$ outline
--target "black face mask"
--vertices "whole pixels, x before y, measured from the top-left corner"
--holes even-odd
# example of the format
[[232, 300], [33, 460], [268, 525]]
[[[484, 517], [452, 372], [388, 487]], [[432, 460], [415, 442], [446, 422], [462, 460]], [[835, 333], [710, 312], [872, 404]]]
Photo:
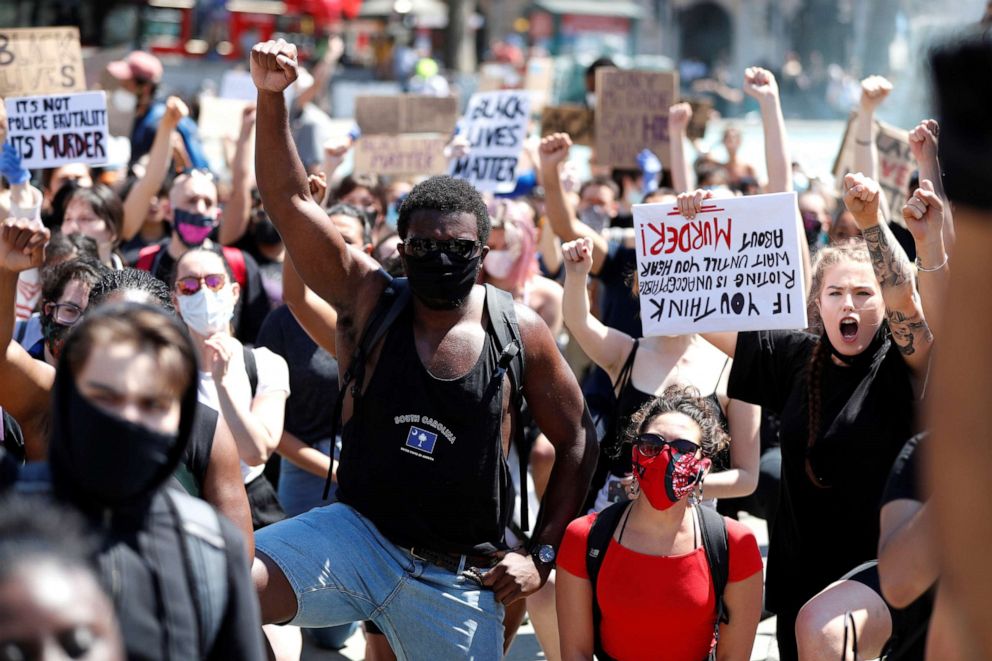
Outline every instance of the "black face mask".
[[55, 414], [65, 414], [68, 420], [54, 420], [59, 443], [64, 447], [65, 458], [70, 464], [72, 486], [75, 493], [103, 507], [112, 507], [132, 504], [137, 500], [154, 492], [171, 471], [178, 433], [164, 434], [104, 412], [85, 399], [72, 382], [66, 386], [67, 405]]
[[268, 216], [256, 221], [253, 227], [253, 236], [257, 244], [270, 246], [279, 244], [282, 240], [278, 231]]
[[51, 317], [47, 315], [40, 316], [40, 322], [43, 339], [51, 354], [56, 360], [61, 356], [62, 349], [64, 345], [66, 337], [71, 327], [60, 324]]
[[431, 252], [422, 257], [405, 256], [404, 260], [411, 290], [427, 307], [434, 309], [453, 309], [460, 306], [464, 300], [470, 293], [476, 281], [480, 269], [481, 252], [473, 257], [464, 258], [441, 252]]

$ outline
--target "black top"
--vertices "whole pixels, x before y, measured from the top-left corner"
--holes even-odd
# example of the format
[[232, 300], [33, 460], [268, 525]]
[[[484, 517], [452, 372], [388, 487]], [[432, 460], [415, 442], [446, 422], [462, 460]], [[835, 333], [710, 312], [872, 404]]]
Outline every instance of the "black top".
[[432, 376], [417, 357], [410, 305], [397, 319], [388, 332], [374, 373], [343, 431], [343, 445], [338, 473], [338, 499], [371, 520], [388, 539], [402, 547], [421, 546], [446, 553], [480, 553], [503, 547], [504, 532], [512, 511], [510, 479], [502, 448], [503, 389], [506, 378], [497, 369], [497, 354], [490, 327], [477, 363], [465, 376], [452, 380], [441, 380]]
[[630, 280], [636, 269], [636, 249], [624, 246], [620, 241], [610, 241], [608, 251], [597, 278], [604, 284], [601, 299], [601, 320], [607, 326], [621, 331], [635, 338], [643, 337], [639, 299], [632, 293]]
[[[209, 466], [215, 432], [219, 413], [207, 405], [197, 402], [193, 426], [188, 444], [185, 449], [182, 459], [182, 464], [192, 477], [196, 491], [190, 493], [195, 496], [202, 496], [204, 483]], [[180, 478], [180, 484], [187, 487]]]
[[885, 339], [869, 359], [852, 366], [839, 367], [831, 360], [822, 364], [820, 392], [821, 430], [809, 457], [815, 474], [831, 487], [817, 487], [807, 475], [805, 466], [809, 418], [807, 382], [808, 363], [819, 338], [802, 331], [739, 332], [728, 389], [728, 396], [762, 406], [780, 415], [782, 462], [780, 509], [771, 534], [767, 579], [766, 607], [776, 613], [794, 613], [812, 596], [855, 566], [876, 557], [879, 532], [879, 501], [890, 469], [914, 423], [915, 404], [910, 371], [894, 343]]
[[923, 502], [928, 496], [924, 491], [920, 473], [922, 469], [919, 459], [921, 453], [917, 451], [921, 444], [925, 443], [926, 433], [921, 433], [909, 439], [903, 447], [891, 469], [885, 488], [881, 504], [883, 506], [895, 500], [905, 499]]
[[284, 429], [311, 447], [330, 437], [334, 405], [339, 393], [337, 362], [333, 356], [318, 346], [303, 329], [286, 306], [281, 306], [269, 314], [262, 326], [257, 339], [258, 346], [265, 347], [284, 358], [289, 366], [290, 389], [291, 393], [286, 402]]

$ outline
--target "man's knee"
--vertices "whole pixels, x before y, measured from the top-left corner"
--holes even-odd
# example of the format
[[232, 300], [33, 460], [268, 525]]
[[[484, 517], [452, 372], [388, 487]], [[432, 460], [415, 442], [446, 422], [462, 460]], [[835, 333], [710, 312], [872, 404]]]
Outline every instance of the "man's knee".
[[294, 618], [298, 608], [296, 596], [289, 581], [278, 565], [263, 553], [257, 551], [251, 570], [252, 579], [259, 598], [263, 624], [279, 624], [287, 622]]

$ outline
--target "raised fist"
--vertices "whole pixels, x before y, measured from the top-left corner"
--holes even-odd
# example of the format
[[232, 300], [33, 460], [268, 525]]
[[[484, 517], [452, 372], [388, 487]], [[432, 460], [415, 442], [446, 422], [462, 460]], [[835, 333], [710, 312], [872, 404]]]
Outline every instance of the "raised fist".
[[872, 75], [861, 81], [861, 88], [860, 107], [868, 112], [873, 112], [887, 97], [893, 88], [892, 83], [882, 76]]
[[573, 273], [582, 276], [587, 276], [591, 269], [592, 265], [592, 241], [588, 238], [582, 238], [563, 244], [561, 247], [566, 273]]
[[934, 191], [934, 187], [931, 181], [927, 179], [922, 179], [919, 187], [907, 201], [902, 211], [906, 226], [913, 235], [916, 245], [920, 246], [938, 240], [941, 236], [943, 221], [943, 201]]
[[670, 129], [670, 133], [684, 133], [686, 130], [693, 116], [692, 106], [686, 102], [682, 102], [671, 106], [669, 109], [668, 121]]
[[253, 82], [258, 90], [278, 93], [282, 92], [298, 78], [298, 63], [296, 46], [279, 39], [275, 41], [269, 41], [256, 44], [252, 49], [250, 59], [250, 68]]
[[555, 133], [542, 138], [539, 148], [539, 156], [542, 168], [556, 167], [568, 158], [572, 141], [570, 137], [567, 133]]
[[17, 219], [9, 218], [0, 225], [0, 268], [9, 272], [18, 273], [33, 268], [42, 266], [44, 262], [45, 247], [50, 237], [50, 233], [39, 220]]
[[177, 96], [169, 96], [166, 101], [166, 110], [162, 121], [166, 122], [170, 127], [175, 128], [183, 118], [189, 116], [189, 110], [186, 104]]
[[773, 74], [766, 69], [759, 67], [750, 67], [745, 70], [744, 79], [744, 92], [761, 102], [778, 98], [779, 92], [776, 80]]
[[909, 133], [909, 144], [913, 155], [918, 164], [922, 164], [926, 161], [934, 161], [937, 157], [937, 153], [939, 130], [939, 126], [936, 120], [932, 119], [928, 119], [921, 122]]
[[844, 202], [847, 209], [851, 212], [860, 228], [864, 229], [873, 225], [877, 222], [877, 217], [880, 199], [880, 189], [877, 182], [859, 172], [846, 175], [844, 179]]

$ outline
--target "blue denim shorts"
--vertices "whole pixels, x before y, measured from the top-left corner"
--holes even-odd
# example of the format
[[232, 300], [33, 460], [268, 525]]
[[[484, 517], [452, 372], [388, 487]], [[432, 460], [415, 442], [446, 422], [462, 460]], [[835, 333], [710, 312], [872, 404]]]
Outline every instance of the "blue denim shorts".
[[266, 527], [256, 533], [255, 549], [269, 558], [282, 570], [297, 597], [298, 609], [291, 624], [303, 627], [322, 627], [370, 619], [383, 631], [398, 659], [459, 659], [494, 660], [502, 658], [503, 628], [503, 608], [492, 592], [455, 573], [417, 559], [385, 539], [372, 523], [343, 503], [334, 503]]

